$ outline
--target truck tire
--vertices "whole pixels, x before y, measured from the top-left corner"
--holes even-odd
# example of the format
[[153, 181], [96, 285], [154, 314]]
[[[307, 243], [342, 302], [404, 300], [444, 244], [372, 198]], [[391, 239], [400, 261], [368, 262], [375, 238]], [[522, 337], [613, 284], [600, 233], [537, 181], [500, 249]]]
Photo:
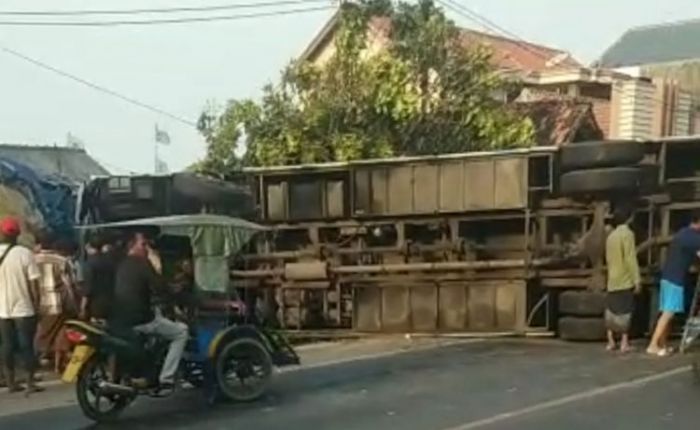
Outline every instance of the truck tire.
[[605, 308], [605, 293], [588, 291], [564, 291], [559, 295], [558, 308], [560, 314], [570, 316], [590, 316], [599, 317], [603, 316]]
[[643, 164], [639, 166], [641, 176], [640, 185], [642, 193], [646, 194], [650, 194], [656, 192], [659, 188], [659, 174], [660, 170], [659, 166], [655, 165]]
[[561, 148], [560, 161], [560, 165], [562, 169], [567, 171], [572, 170], [607, 167], [614, 167], [635, 165], [643, 159], [645, 151], [644, 143], [636, 141], [626, 141], [597, 141], [574, 143], [566, 145]]
[[559, 338], [570, 341], [599, 341], [606, 338], [606, 328], [604, 318], [561, 317], [558, 322]]
[[565, 195], [574, 194], [599, 193], [613, 191], [637, 190], [641, 187], [642, 178], [641, 169], [634, 167], [615, 167], [613, 168], [604, 168], [572, 171], [561, 175], [559, 187], [560, 192]]

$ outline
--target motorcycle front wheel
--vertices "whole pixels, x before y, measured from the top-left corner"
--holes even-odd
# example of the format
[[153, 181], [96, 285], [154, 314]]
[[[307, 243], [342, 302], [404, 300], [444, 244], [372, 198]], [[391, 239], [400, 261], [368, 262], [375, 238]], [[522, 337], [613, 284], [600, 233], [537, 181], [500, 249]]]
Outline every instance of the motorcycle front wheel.
[[102, 381], [108, 382], [110, 379], [107, 370], [107, 365], [106, 358], [95, 355], [84, 364], [79, 373], [76, 388], [77, 397], [79, 405], [84, 415], [91, 420], [98, 422], [106, 422], [116, 419], [123, 410], [133, 401], [134, 397], [130, 396], [110, 394], [108, 395], [101, 392], [99, 385]]

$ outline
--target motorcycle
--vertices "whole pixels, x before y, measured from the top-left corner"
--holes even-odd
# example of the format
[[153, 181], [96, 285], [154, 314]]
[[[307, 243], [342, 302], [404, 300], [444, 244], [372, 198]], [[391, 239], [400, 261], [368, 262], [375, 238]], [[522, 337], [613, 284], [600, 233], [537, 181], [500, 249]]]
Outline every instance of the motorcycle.
[[[167, 341], [121, 329], [115, 330], [108, 327], [77, 320], [66, 321], [66, 336], [75, 346], [71, 359], [63, 374], [63, 382], [75, 384], [78, 403], [85, 416], [97, 422], [113, 420], [140, 395], [158, 398], [170, 396], [175, 390], [163, 391], [158, 384], [158, 379], [169, 345]], [[187, 385], [204, 390], [208, 400], [213, 403], [221, 398], [240, 402], [254, 401], [264, 395], [269, 385], [274, 367], [300, 363], [298, 357], [286, 340], [251, 325], [239, 325], [224, 329], [201, 326], [197, 327], [187, 346], [185, 354], [180, 364], [179, 386]]]
[[[176, 389], [183, 383], [202, 390], [210, 402], [225, 399], [244, 402], [256, 400], [265, 394], [271, 379], [273, 367], [299, 364], [299, 358], [287, 340], [279, 333], [267, 330], [255, 322], [255, 315], [246, 315], [243, 306], [234, 313], [228, 304], [213, 311], [205, 306], [197, 309], [189, 325], [190, 337], [182, 359]], [[65, 383], [75, 383], [78, 402], [85, 416], [97, 422], [113, 420], [139, 396], [168, 397], [173, 391], [160, 388], [157, 380], [169, 347], [168, 341], [139, 334], [132, 330], [78, 320], [69, 320], [65, 324], [67, 338], [75, 346], [69, 363], [61, 377]], [[198, 295], [207, 296], [226, 297], [228, 293], [228, 258], [235, 254], [256, 232], [265, 228], [246, 221], [222, 216], [199, 214], [143, 219], [81, 227], [81, 229], [110, 229], [157, 228], [161, 236], [172, 236], [188, 238], [193, 249], [197, 248], [203, 255], [194, 257], [195, 266], [201, 268], [202, 277], [197, 282]]]

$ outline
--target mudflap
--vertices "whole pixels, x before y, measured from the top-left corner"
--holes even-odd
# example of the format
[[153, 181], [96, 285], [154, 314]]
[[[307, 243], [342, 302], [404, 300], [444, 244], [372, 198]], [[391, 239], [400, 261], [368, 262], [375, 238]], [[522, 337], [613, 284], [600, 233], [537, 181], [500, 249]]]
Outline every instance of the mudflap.
[[76, 382], [81, 369], [86, 362], [91, 358], [95, 351], [93, 347], [86, 345], [77, 345], [74, 350], [69, 363], [63, 373], [61, 378], [63, 382], [71, 384]]

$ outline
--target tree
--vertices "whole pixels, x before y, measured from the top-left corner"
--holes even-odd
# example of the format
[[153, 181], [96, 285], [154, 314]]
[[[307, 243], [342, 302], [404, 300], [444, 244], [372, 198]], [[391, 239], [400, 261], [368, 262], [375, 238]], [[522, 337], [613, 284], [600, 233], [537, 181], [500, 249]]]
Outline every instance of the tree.
[[[205, 172], [221, 174], [242, 165], [279, 165], [404, 155], [433, 154], [526, 146], [532, 142], [533, 127], [530, 121], [511, 111], [493, 95], [508, 90], [512, 83], [502, 80], [490, 64], [490, 52], [481, 46], [465, 47], [458, 29], [431, 0], [421, 0], [417, 4], [399, 3], [394, 7], [389, 0], [363, 0], [354, 4], [346, 3], [342, 7], [335, 39], [335, 54], [323, 66], [295, 61], [283, 70], [279, 83], [265, 87], [260, 101], [231, 101], [221, 113], [208, 111], [202, 115], [199, 128], [208, 143], [207, 154], [199, 167]], [[374, 54], [367, 54], [369, 21], [381, 17], [391, 23], [387, 47]], [[245, 131], [246, 154], [242, 160], [235, 159], [233, 152]]]

